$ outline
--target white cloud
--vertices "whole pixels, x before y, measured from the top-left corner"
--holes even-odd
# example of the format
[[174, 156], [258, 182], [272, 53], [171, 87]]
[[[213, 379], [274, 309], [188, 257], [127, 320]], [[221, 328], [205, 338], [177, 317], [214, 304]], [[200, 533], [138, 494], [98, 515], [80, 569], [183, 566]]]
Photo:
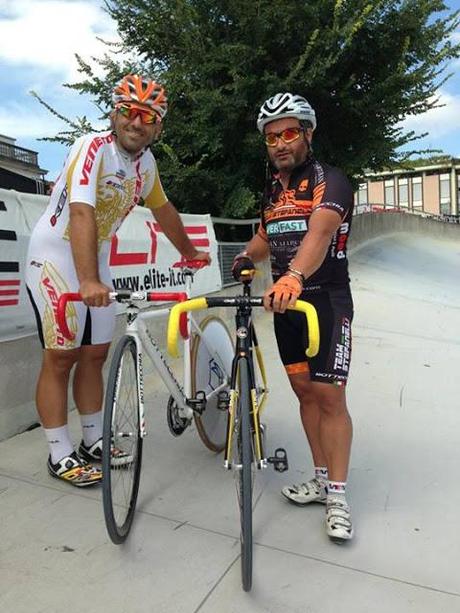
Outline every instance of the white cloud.
[[453, 95], [449, 93], [441, 91], [438, 95], [439, 101], [443, 106], [431, 109], [424, 113], [414, 116], [409, 116], [401, 123], [406, 131], [413, 130], [418, 133], [428, 132], [430, 137], [434, 139], [448, 135], [455, 131], [460, 129], [460, 95]]
[[45, 73], [55, 72], [64, 80], [74, 81], [79, 78], [74, 54], [79, 53], [85, 60], [93, 56], [101, 56], [107, 48], [96, 39], [96, 35], [111, 41], [118, 40], [115, 22], [102, 9], [103, 1], [85, 0], [0, 0], [0, 62], [19, 66], [32, 66]]
[[13, 135], [16, 139], [25, 138], [40, 138], [48, 136], [53, 136], [62, 129], [63, 124], [47, 112], [39, 115], [28, 112], [23, 108], [18, 108], [16, 113], [10, 111], [11, 109], [0, 108], [0, 133], [6, 135]]

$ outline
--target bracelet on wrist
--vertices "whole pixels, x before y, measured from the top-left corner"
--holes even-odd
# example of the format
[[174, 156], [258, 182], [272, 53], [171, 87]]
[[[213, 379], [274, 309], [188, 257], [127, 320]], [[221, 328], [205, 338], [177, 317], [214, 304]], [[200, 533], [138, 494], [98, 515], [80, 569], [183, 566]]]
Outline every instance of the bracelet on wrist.
[[290, 273], [293, 275], [297, 276], [303, 285], [304, 281], [306, 280], [304, 274], [300, 271], [290, 266], [288, 266], [288, 273]]
[[299, 284], [302, 289], [303, 287], [303, 283], [299, 276], [291, 271], [288, 270], [285, 274], [285, 276], [288, 276], [295, 279]]

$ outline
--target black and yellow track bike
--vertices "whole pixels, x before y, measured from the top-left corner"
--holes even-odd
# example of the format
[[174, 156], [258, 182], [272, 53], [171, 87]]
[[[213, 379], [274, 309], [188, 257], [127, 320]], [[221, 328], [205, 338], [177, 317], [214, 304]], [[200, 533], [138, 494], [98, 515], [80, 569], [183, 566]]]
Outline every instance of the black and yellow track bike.
[[[235, 322], [236, 326], [234, 355], [232, 363], [229, 390], [221, 391], [218, 401], [219, 410], [227, 414], [227, 427], [224, 454], [224, 468], [234, 471], [240, 515], [241, 568], [243, 590], [248, 591], [252, 588], [253, 544], [252, 530], [253, 524], [253, 494], [254, 482], [258, 471], [270, 465], [276, 470], [282, 472], [288, 469], [288, 459], [285, 449], [280, 447], [275, 450], [273, 456], [267, 457], [264, 442], [264, 427], [259, 420], [267, 397], [267, 382], [266, 373], [252, 317], [253, 308], [263, 306], [263, 299], [259, 297], [252, 297], [250, 287], [250, 277], [243, 284], [243, 295], [229, 297], [200, 297], [177, 304], [171, 310], [168, 326], [168, 352], [177, 358], [178, 353], [179, 319], [184, 313], [217, 307], [228, 307], [235, 308]], [[308, 358], [317, 354], [319, 347], [319, 329], [316, 309], [309, 303], [298, 299], [293, 309], [304, 313], [307, 317], [309, 346], [306, 351]]]

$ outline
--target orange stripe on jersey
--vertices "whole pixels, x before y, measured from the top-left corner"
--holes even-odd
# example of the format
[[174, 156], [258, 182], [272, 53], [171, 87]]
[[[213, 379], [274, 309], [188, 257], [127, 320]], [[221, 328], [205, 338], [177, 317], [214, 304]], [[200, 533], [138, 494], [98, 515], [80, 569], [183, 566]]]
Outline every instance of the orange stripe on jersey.
[[302, 363], [298, 363], [286, 365], [285, 364], [285, 368], [288, 375], [292, 375], [305, 373], [309, 373], [310, 371], [309, 366], [307, 362], [300, 362]]
[[268, 242], [268, 237], [266, 231], [262, 226], [260, 223], [258, 229], [257, 234], [266, 242]]
[[313, 206], [316, 206], [322, 202], [322, 200], [325, 190], [326, 186], [325, 182], [319, 184], [314, 188], [313, 193]]

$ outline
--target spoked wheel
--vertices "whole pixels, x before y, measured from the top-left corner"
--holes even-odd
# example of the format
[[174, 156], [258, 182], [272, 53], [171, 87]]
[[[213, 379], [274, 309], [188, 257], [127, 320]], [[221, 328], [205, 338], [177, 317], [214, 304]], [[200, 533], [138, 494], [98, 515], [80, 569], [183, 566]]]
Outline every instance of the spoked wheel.
[[111, 540], [116, 544], [122, 543], [128, 535], [133, 520], [138, 492], [142, 457], [142, 440], [140, 436], [137, 355], [135, 339], [129, 336], [123, 336], [116, 346], [111, 363], [105, 398], [102, 456], [103, 486], [103, 503], [106, 526]]
[[248, 366], [245, 359], [239, 361], [239, 371], [240, 381], [238, 418], [237, 433], [237, 462], [239, 466], [236, 470], [237, 476], [237, 485], [241, 527], [240, 531], [242, 584], [245, 591], [250, 591], [252, 584], [252, 565], [253, 551], [252, 528], [252, 499], [253, 477], [253, 458], [251, 438], [250, 419], [251, 401], [250, 396]]
[[[192, 395], [195, 396], [197, 391], [204, 391], [207, 396], [215, 390], [227, 379], [229, 383], [232, 363], [234, 352], [232, 339], [226, 326], [218, 317], [210, 316], [200, 324], [202, 335], [195, 335], [192, 347]], [[219, 394], [215, 393], [208, 399], [205, 410], [201, 415], [195, 414], [195, 423], [202, 442], [212, 451], [219, 452], [224, 449], [226, 439], [227, 419], [227, 405], [219, 401]], [[226, 386], [222, 392], [228, 391], [230, 386]], [[221, 392], [220, 399], [224, 396]]]

